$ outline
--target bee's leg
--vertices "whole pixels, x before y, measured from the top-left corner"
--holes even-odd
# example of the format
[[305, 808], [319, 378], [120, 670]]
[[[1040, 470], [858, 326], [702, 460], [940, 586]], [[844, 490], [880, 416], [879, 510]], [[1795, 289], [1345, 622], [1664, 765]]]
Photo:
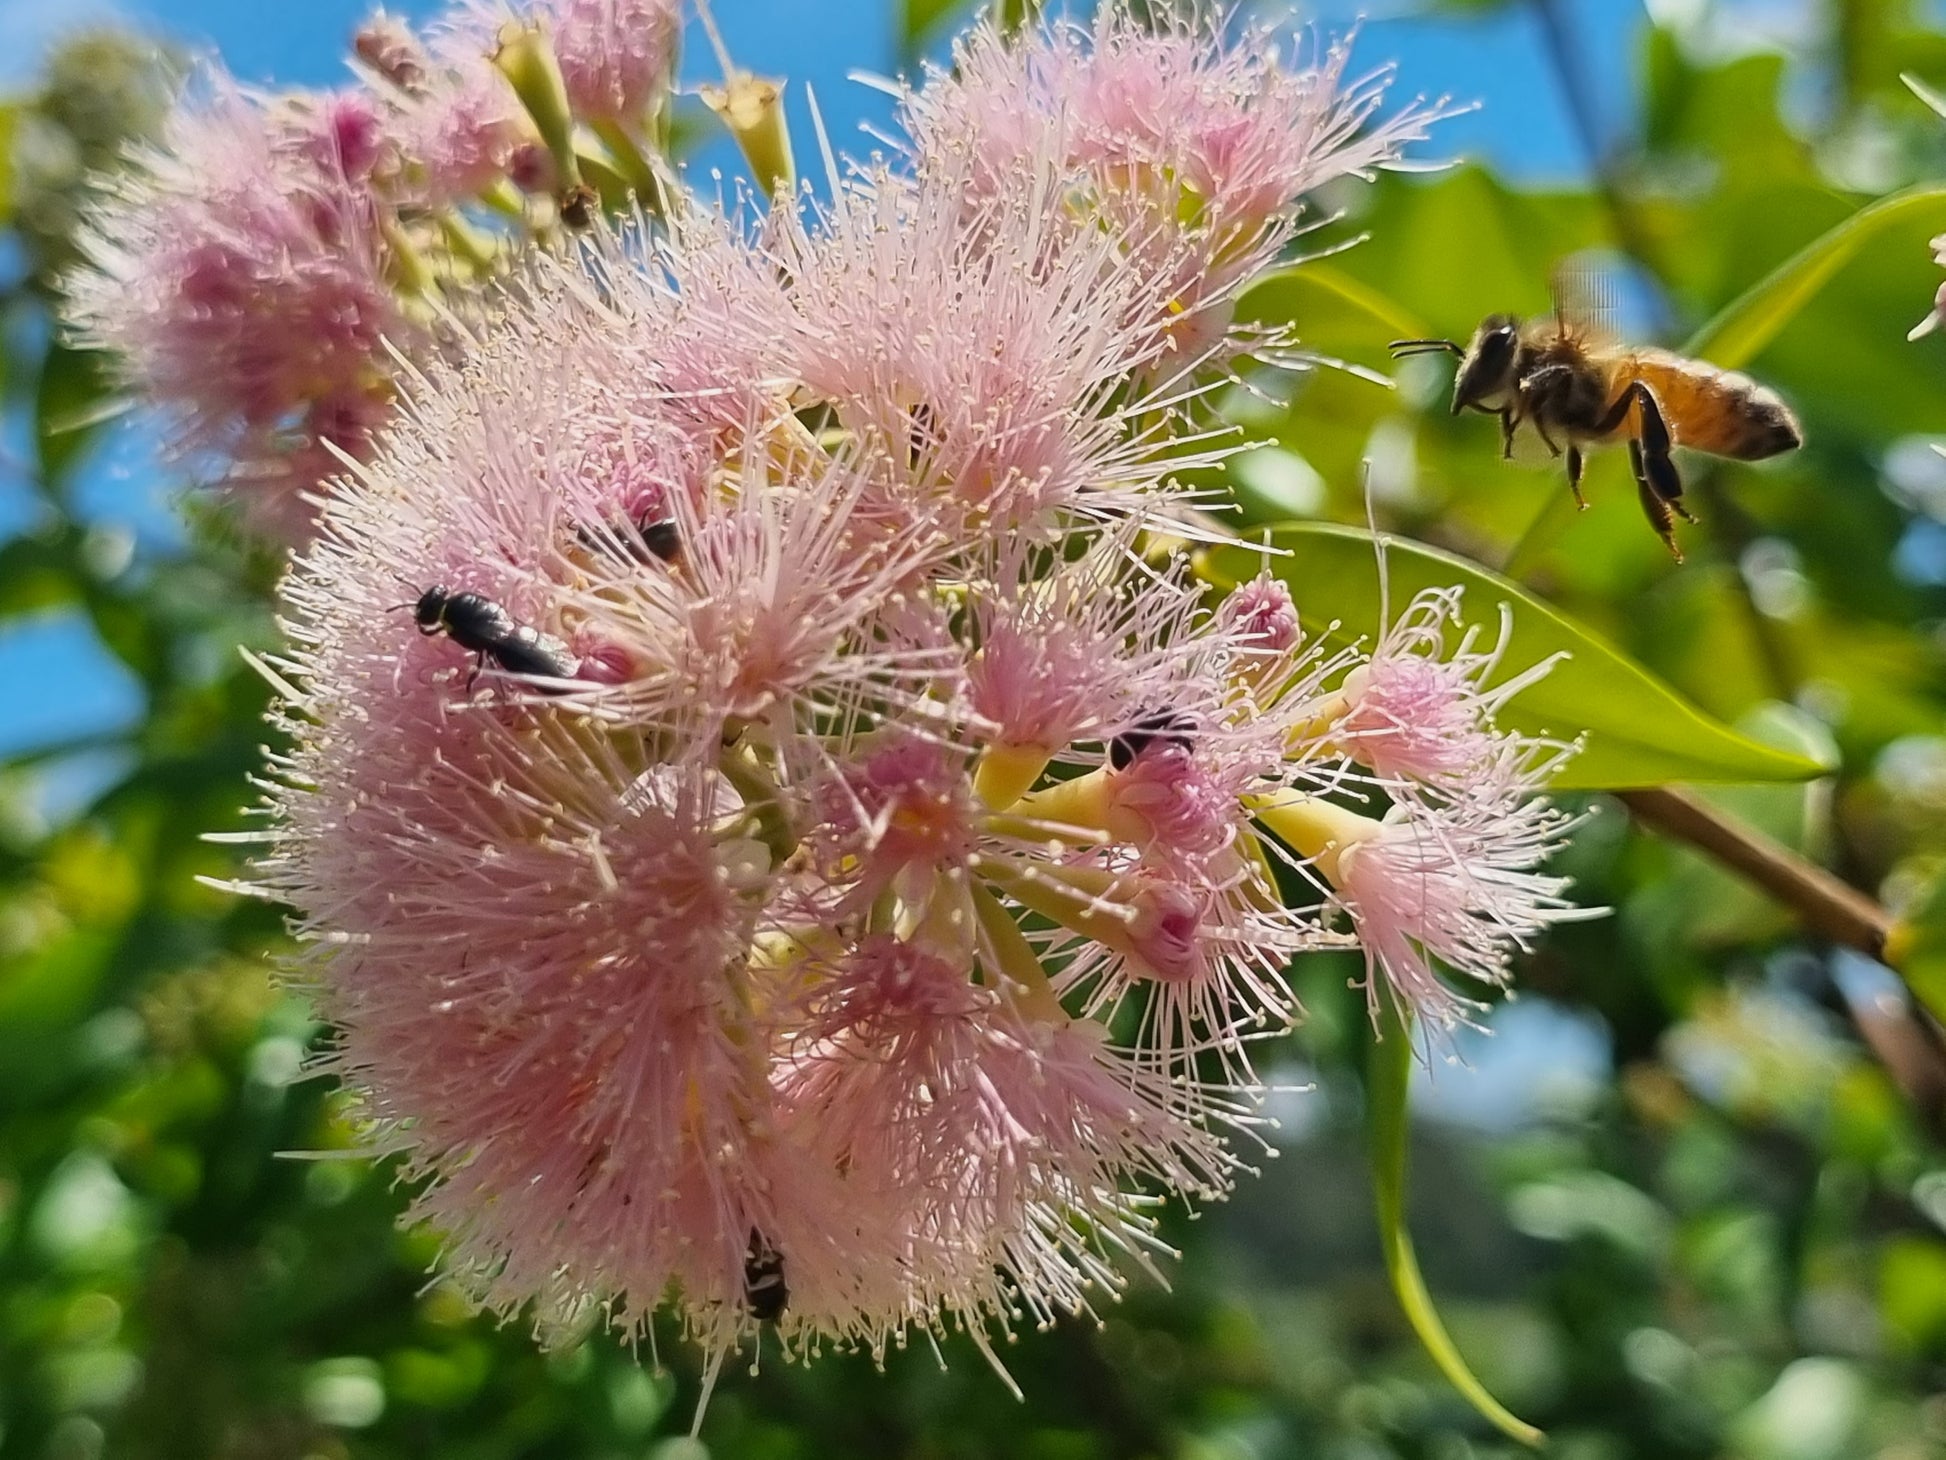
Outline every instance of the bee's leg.
[[464, 689], [466, 694], [470, 695], [477, 680], [483, 669], [486, 656], [484, 650], [476, 653], [473, 667], [466, 679]]
[[1511, 407], [1501, 409], [1498, 413], [1503, 439], [1503, 460], [1512, 460], [1513, 454], [1517, 418]]
[[1560, 383], [1568, 378], [1568, 372], [1562, 366], [1543, 366], [1531, 371], [1517, 382], [1514, 400], [1522, 418], [1532, 423], [1537, 434], [1554, 457], [1563, 455], [1561, 448], [1548, 433], [1546, 426], [1550, 413], [1548, 407], [1559, 400]]
[[1570, 488], [1579, 511], [1587, 511], [1589, 505], [1582, 492], [1580, 485], [1584, 466], [1583, 456], [1578, 446], [1571, 443], [1566, 452], [1566, 463]]
[[1653, 528], [1678, 563], [1684, 562], [1684, 555], [1675, 541], [1671, 505], [1653, 485], [1646, 467], [1645, 456], [1641, 442], [1632, 436], [1628, 441], [1631, 463], [1638, 486], [1638, 494], [1644, 511]]
[[1695, 519], [1680, 502], [1683, 491], [1680, 475], [1671, 457], [1673, 441], [1658, 403], [1649, 388], [1640, 381], [1635, 381], [1628, 392], [1638, 409], [1641, 449], [1648, 483], [1676, 516], [1693, 523]]

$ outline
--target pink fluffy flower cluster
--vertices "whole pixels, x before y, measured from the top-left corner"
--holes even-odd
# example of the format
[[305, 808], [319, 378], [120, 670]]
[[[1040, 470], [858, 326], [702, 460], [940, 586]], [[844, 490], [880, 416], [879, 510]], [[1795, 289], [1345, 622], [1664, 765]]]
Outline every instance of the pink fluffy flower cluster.
[[171, 418], [175, 451], [221, 483], [255, 532], [290, 544], [308, 537], [315, 510], [309, 495], [339, 470], [342, 455], [365, 459], [393, 411], [401, 360], [424, 362], [455, 347], [455, 322], [476, 322], [511, 265], [595, 197], [593, 181], [645, 191], [678, 39], [678, 0], [525, 0], [519, 13], [473, 0], [424, 38], [380, 13], [358, 33], [355, 84], [337, 91], [257, 94], [212, 71], [176, 110], [157, 144], [117, 181], [82, 242], [89, 262], [68, 281], [69, 319], [80, 341], [112, 352], [133, 392]]
[[1173, 475], [1222, 453], [1193, 406], [1226, 361], [1257, 346], [1231, 325], [1236, 292], [1279, 257], [1305, 189], [1393, 158], [1428, 118], [1413, 109], [1367, 131], [1372, 89], [1340, 90], [1339, 59], [1290, 71], [1257, 34], [1226, 45], [1195, 24], [1148, 31], [1111, 4], [1090, 32], [976, 33], [954, 69], [905, 94], [906, 165], [862, 171], [819, 210], [784, 198], [752, 229], [688, 206], [660, 226], [536, 267], [460, 362], [427, 367], [369, 461], [338, 484], [284, 591], [291, 651], [273, 666], [292, 749], [278, 758], [260, 890], [298, 907], [320, 1001], [341, 1035], [332, 1063], [366, 1104], [375, 1146], [401, 1152], [455, 1266], [487, 1305], [565, 1324], [596, 1307], [633, 1332], [666, 1300], [717, 1358], [767, 1327], [795, 1354], [833, 1343], [880, 1352], [912, 1331], [973, 1333], [1089, 1310], [1154, 1253], [1153, 1201], [1223, 1195], [1260, 1126], [1251, 1044], [1299, 1017], [1285, 970], [1306, 949], [1362, 947], [1370, 995], [1448, 1027], [1567, 906], [1543, 863], [1564, 819], [1533, 796], [1562, 750], [1498, 728], [1497, 657], [1459, 627], [1457, 593], [1423, 595], [1367, 653], [1306, 638], [1286, 589], [1268, 572], [1213, 606], [1184, 568], [1203, 526]]

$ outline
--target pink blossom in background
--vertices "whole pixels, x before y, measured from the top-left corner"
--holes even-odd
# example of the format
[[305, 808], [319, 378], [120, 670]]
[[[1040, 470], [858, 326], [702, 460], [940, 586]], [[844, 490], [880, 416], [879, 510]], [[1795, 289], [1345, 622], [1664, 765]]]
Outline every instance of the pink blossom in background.
[[[506, 11], [469, 7], [435, 22], [424, 42], [403, 20], [377, 13], [351, 39], [359, 85], [331, 93], [249, 91], [213, 69], [181, 98], [163, 135], [97, 208], [83, 246], [87, 262], [67, 280], [69, 326], [82, 345], [109, 351], [128, 386], [168, 417], [177, 454], [222, 490], [257, 534], [292, 545], [310, 536], [318, 494], [350, 459], [366, 460], [391, 412], [401, 362], [421, 365], [497, 312], [509, 265], [560, 234], [556, 168], [520, 98], [491, 62]], [[650, 122], [670, 82], [678, 22], [673, 0], [551, 0], [541, 7], [580, 123], [618, 125], [641, 146], [652, 142]]]
[[615, 123], [637, 132], [644, 129], [650, 112], [668, 92], [673, 76], [681, 30], [680, 0], [539, 0], [532, 13], [549, 25], [571, 105], [580, 117], [594, 123]]
[[352, 99], [323, 95], [268, 100], [211, 77], [209, 98], [199, 110], [178, 112], [160, 144], [145, 155], [83, 243], [90, 265], [71, 279], [69, 319], [84, 343], [116, 352], [128, 381], [167, 412], [180, 449], [197, 462], [231, 460], [252, 484], [245, 506], [265, 526], [309, 517], [295, 494], [316, 484], [316, 452], [327, 443], [363, 455], [372, 421], [383, 418], [391, 387], [379, 360], [383, 340], [411, 343], [419, 331], [400, 310], [387, 277], [388, 253], [370, 177], [379, 150], [376, 115]]
[[480, 54], [458, 53], [433, 66], [410, 92], [402, 92], [392, 101], [402, 157], [401, 195], [434, 207], [447, 206], [483, 192], [512, 171], [519, 149], [532, 144], [532, 128], [504, 77]]

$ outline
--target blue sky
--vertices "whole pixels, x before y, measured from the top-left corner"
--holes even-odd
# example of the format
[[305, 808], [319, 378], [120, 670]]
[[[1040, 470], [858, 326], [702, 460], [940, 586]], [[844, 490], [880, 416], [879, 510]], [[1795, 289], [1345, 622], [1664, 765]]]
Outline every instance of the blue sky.
[[[1445, 148], [1489, 161], [1508, 175], [1531, 180], [1564, 180], [1580, 173], [1585, 160], [1546, 59], [1532, 5], [1512, 4], [1488, 14], [1454, 14], [1430, 18], [1402, 13], [1398, 0], [1321, 0], [1317, 5], [1277, 7], [1337, 33], [1364, 19], [1359, 55], [1369, 64], [1396, 61], [1400, 91], [1480, 101], [1480, 112], [1448, 124], [1441, 135]], [[328, 85], [344, 76], [340, 59], [352, 26], [373, 7], [367, 0], [312, 0], [269, 6], [261, 0], [0, 0], [0, 83], [28, 71], [47, 36], [87, 22], [120, 18], [223, 58], [234, 72], [253, 81], [278, 84]], [[854, 68], [891, 72], [896, 66], [896, 0], [715, 0], [719, 22], [740, 65], [791, 79], [801, 105], [804, 83], [814, 87], [836, 138], [848, 137], [871, 104], [867, 93], [844, 78]], [[1565, 9], [1592, 64], [1596, 107], [1612, 126], [1624, 120], [1632, 91], [1633, 37], [1647, 15], [1639, 0], [1566, 0]], [[430, 0], [393, 0], [389, 8], [408, 16], [427, 16], [442, 7]], [[706, 52], [694, 43], [688, 50], [696, 76], [707, 73]], [[1782, 0], [1774, 7], [1787, 12], [1800, 8]]]
[[[1572, 180], [1584, 172], [1587, 159], [1545, 55], [1531, 5], [1514, 4], [1487, 15], [1430, 18], [1381, 13], [1364, 20], [1355, 57], [1361, 68], [1396, 62], [1395, 95], [1448, 95], [1480, 106], [1439, 129], [1440, 154], [1480, 158], [1507, 176], [1537, 184]], [[152, 31], [204, 54], [218, 56], [240, 77], [266, 85], [331, 85], [343, 79], [346, 41], [370, 0], [310, 0], [278, 5], [256, 0], [0, 0], [0, 87], [25, 79], [49, 38], [85, 24], [116, 21]], [[889, 74], [898, 67], [896, 0], [716, 0], [719, 23], [740, 66], [788, 78], [800, 156], [811, 157], [806, 93], [812, 89], [836, 144], [868, 150], [859, 124], [886, 117], [884, 98], [847, 78], [855, 68]], [[8, 696], [0, 705], [0, 755], [133, 725], [141, 713], [140, 694], [76, 616], [49, 615], [0, 629], [0, 683], [42, 686], [41, 694]], [[112, 445], [82, 487], [87, 512], [111, 530], [127, 527], [149, 543], [167, 542], [170, 532], [162, 483], [138, 432]], [[1635, 34], [1646, 18], [1637, 0], [1566, 0], [1598, 91], [1592, 102], [1610, 131], [1628, 122]], [[1335, 35], [1359, 21], [1356, 0], [1324, 0], [1314, 13], [1322, 29]], [[0, 536], [24, 527], [23, 502], [0, 486]], [[712, 79], [713, 64], [699, 38], [691, 36], [685, 80]], [[391, 9], [420, 18], [443, 8], [434, 0], [394, 0]], [[697, 167], [733, 166], [734, 154], [725, 144], [698, 157]]]

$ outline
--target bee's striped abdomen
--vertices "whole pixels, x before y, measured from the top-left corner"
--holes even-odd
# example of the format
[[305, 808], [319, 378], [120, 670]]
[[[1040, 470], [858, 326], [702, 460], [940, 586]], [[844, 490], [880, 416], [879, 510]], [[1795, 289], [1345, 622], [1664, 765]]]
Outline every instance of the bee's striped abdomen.
[[1798, 447], [1803, 438], [1794, 414], [1776, 393], [1743, 374], [1660, 350], [1646, 349], [1632, 352], [1619, 383], [1638, 378], [1654, 394], [1677, 445], [1737, 460], [1761, 460]]

